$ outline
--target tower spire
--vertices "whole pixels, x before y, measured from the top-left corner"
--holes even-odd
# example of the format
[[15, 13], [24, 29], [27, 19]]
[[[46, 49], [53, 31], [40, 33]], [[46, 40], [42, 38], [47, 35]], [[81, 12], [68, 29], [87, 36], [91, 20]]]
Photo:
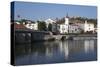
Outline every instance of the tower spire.
[[67, 11], [66, 16], [66, 18], [69, 18], [68, 13]]

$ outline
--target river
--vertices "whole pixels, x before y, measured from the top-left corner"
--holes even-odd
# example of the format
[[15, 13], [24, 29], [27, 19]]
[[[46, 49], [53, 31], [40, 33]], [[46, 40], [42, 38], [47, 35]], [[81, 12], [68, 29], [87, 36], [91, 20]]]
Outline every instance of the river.
[[38, 42], [23, 44], [16, 44], [15, 47], [15, 65], [26, 65], [37, 64], [41, 64], [56, 63], [72, 62], [87, 61], [93, 61], [97, 60], [97, 40], [68, 40], [64, 41], [52, 41]]

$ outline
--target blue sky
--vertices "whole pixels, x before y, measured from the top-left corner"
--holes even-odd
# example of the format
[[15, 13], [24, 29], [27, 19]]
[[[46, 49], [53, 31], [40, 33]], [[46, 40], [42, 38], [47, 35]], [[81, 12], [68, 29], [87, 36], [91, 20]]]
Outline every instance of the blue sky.
[[[31, 2], [33, 3], [29, 2], [15, 2], [14, 9], [16, 10], [14, 12], [15, 20], [24, 19], [33, 20], [37, 20], [41, 19], [44, 20], [50, 18], [52, 19], [65, 17], [68, 12], [69, 17], [70, 16], [78, 16], [90, 18], [97, 18], [97, 7], [95, 6], [86, 6], [74, 5], [60, 4], [55, 4], [41, 3], [37, 3]], [[20, 18], [18, 18], [18, 15], [20, 15]]]

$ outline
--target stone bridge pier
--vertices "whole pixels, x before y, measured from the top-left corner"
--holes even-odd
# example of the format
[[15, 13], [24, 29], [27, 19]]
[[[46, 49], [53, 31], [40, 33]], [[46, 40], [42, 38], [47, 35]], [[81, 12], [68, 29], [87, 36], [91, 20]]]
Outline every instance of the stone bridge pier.
[[16, 33], [15, 36], [15, 43], [31, 43], [31, 33]]

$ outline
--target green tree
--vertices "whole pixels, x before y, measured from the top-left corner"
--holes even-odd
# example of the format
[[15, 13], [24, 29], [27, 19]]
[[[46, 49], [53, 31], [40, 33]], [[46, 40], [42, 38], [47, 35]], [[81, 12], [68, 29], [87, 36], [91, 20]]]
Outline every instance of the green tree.
[[23, 21], [26, 25], [27, 23], [27, 19], [19, 19], [21, 20], [16, 20], [16, 22], [20, 22], [18, 23], [23, 24]]
[[46, 23], [43, 21], [37, 21], [38, 23], [38, 29], [41, 31], [46, 31], [47, 30]]
[[57, 19], [56, 23], [57, 22], [59, 24], [61, 24], [65, 22], [65, 18], [60, 18], [62, 19]]
[[50, 22], [48, 26], [48, 31], [52, 31], [52, 24]]

